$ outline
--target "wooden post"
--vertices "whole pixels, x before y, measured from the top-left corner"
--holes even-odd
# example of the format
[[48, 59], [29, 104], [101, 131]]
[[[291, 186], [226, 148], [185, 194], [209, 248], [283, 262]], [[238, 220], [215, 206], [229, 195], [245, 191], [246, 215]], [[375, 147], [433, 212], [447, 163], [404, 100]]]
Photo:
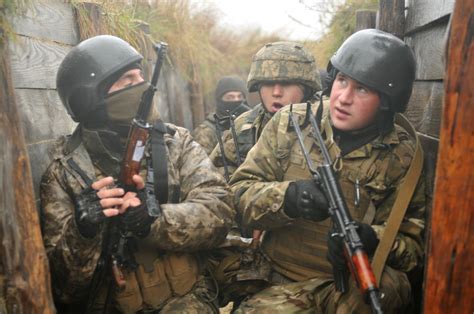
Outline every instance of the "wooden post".
[[425, 284], [424, 313], [474, 313], [474, 271], [473, 262], [474, 242], [474, 182], [472, 178], [474, 171], [474, 105], [474, 45], [473, 40], [474, 18], [474, 1], [456, 1], [453, 14], [449, 42], [447, 48], [447, 65], [444, 83], [445, 87], [444, 110], [440, 133], [440, 141], [435, 186], [434, 201], [431, 222], [431, 233], [428, 243], [428, 264]]
[[[35, 203], [30, 165], [13, 92], [10, 70], [9, 57], [5, 38], [0, 38], [0, 182], [1, 186], [0, 199], [0, 271], [0, 312], [4, 313], [1, 308], [5, 305], [7, 313], [55, 313], [52, 297], [50, 278], [47, 258], [43, 245], [38, 214]], [[2, 300], [4, 296], [4, 305]]]
[[405, 0], [380, 0], [379, 5], [379, 19], [377, 28], [383, 31], [391, 33], [399, 38], [403, 39], [404, 35], [405, 27]]
[[356, 23], [355, 32], [359, 31], [360, 30], [371, 28], [375, 28], [376, 26], [376, 11], [370, 10], [357, 10], [356, 13]]

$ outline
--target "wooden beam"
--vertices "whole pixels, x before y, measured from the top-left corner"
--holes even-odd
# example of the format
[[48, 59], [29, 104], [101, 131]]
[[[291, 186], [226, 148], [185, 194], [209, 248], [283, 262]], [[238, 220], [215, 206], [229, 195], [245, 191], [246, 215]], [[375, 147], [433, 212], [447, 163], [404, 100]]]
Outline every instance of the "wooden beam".
[[474, 182], [473, 178], [474, 168], [474, 96], [472, 92], [474, 88], [474, 1], [456, 1], [447, 50], [447, 66], [445, 80], [444, 112], [441, 125], [440, 142], [436, 176], [435, 195], [431, 223], [431, 235], [428, 242], [428, 263], [425, 287], [424, 313], [474, 313], [474, 271], [472, 254], [474, 250]]
[[371, 28], [375, 28], [376, 26], [376, 18], [377, 12], [373, 10], [357, 10], [356, 13], [356, 23], [355, 32], [361, 30]]
[[12, 87], [12, 82], [10, 74], [9, 53], [5, 46], [6, 38], [0, 38], [0, 182], [1, 186], [0, 199], [0, 269], [2, 273], [0, 277], [0, 301], [4, 297], [5, 302], [0, 307], [5, 306], [7, 313], [55, 313], [51, 290], [48, 263], [42, 240], [38, 215], [33, 194], [32, 180], [29, 162]]
[[427, 25], [444, 17], [449, 15], [453, 10], [455, 0], [418, 0], [414, 1], [410, 1], [407, 11], [405, 30], [406, 33], [410, 33], [416, 31], [421, 28], [423, 28]]
[[379, 29], [391, 33], [399, 38], [403, 39], [405, 31], [405, 0], [380, 0], [379, 5], [379, 23], [377, 27]]

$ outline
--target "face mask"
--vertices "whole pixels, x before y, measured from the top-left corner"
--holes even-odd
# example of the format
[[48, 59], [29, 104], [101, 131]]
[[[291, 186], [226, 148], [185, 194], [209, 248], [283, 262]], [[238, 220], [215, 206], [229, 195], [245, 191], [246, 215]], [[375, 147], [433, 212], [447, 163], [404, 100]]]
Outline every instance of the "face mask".
[[133, 119], [136, 115], [140, 102], [143, 93], [150, 85], [147, 81], [139, 84], [122, 89], [107, 96], [105, 100], [105, 105], [109, 120], [112, 124], [117, 126], [124, 127], [129, 127]]
[[219, 101], [217, 104], [216, 108], [216, 112], [220, 117], [224, 117], [229, 115], [229, 113], [235, 115], [236, 117], [240, 115], [242, 113], [246, 111], [250, 110], [250, 108], [247, 104], [245, 100], [241, 101], [235, 101], [229, 102]]

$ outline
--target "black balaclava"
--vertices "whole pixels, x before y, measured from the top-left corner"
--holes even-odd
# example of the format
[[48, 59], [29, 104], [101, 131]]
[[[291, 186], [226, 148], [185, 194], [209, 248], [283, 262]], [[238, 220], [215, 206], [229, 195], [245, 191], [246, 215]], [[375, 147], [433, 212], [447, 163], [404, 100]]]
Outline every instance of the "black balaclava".
[[246, 100], [248, 95], [246, 86], [244, 81], [238, 77], [232, 76], [227, 76], [220, 79], [216, 87], [215, 93], [216, 107], [216, 112], [218, 116], [222, 117], [227, 116], [230, 111], [236, 116], [241, 113], [245, 111], [239, 110], [234, 110], [237, 106], [241, 105], [242, 101], [223, 101], [222, 96], [226, 93], [232, 91], [237, 91], [242, 93], [245, 100]]

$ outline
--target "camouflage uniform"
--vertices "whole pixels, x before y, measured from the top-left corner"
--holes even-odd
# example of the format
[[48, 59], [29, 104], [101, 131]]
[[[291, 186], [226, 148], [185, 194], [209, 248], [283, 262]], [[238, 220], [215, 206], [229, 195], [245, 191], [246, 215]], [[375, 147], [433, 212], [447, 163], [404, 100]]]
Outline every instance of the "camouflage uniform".
[[[267, 111], [265, 109], [261, 103], [249, 111], [244, 113], [235, 120], [235, 128], [239, 150], [239, 154], [241, 161], [245, 160], [247, 154], [256, 142], [266, 124], [271, 118], [271, 114]], [[231, 131], [229, 130], [223, 133], [223, 141], [226, 161], [228, 166], [229, 174], [231, 176], [238, 166], [238, 162], [236, 153], [236, 149]], [[216, 146], [210, 155], [211, 160], [221, 173], [223, 173], [223, 166], [222, 153], [220, 147]]]
[[202, 146], [206, 152], [207, 155], [210, 155], [213, 150], [216, 146], [218, 142], [216, 131], [215, 119], [214, 118], [214, 113], [210, 113], [206, 118], [204, 122], [194, 129], [192, 133], [194, 140]]
[[[207, 116], [204, 122], [202, 123], [192, 132], [195, 140], [205, 148], [207, 154], [209, 155], [217, 144], [218, 142], [216, 126], [215, 115], [221, 118], [232, 116], [237, 117], [244, 112], [250, 110], [246, 103], [246, 99], [248, 98], [248, 92], [244, 82], [241, 78], [234, 76], [223, 76], [218, 82], [216, 86], [215, 93], [216, 110]], [[230, 92], [239, 92], [243, 99], [235, 100], [224, 99], [225, 95]], [[226, 119], [219, 122], [219, 127], [220, 133], [230, 128], [230, 121]]]
[[[168, 124], [168, 132], [164, 137], [167, 150], [169, 197], [178, 189], [179, 200], [175, 203], [161, 204], [162, 214], [152, 225], [150, 233], [144, 238], [137, 240], [138, 248], [135, 257], [139, 267], [134, 271], [124, 271], [127, 284], [125, 292], [112, 287], [112, 300], [116, 309], [126, 313], [134, 313], [139, 310], [161, 309], [165, 312], [209, 313], [217, 311], [212, 301], [215, 296], [213, 287], [203, 275], [202, 263], [198, 259], [197, 251], [212, 248], [222, 242], [232, 223], [233, 211], [230, 206], [230, 193], [223, 178], [219, 175], [201, 147], [195, 143], [187, 130]], [[109, 175], [117, 177], [119, 169], [119, 160], [111, 155], [102, 145], [97, 132], [82, 127], [81, 142], [73, 151], [65, 153], [67, 142], [64, 138], [58, 141], [54, 155], [54, 160], [42, 178], [41, 187], [41, 198], [44, 241], [52, 273], [53, 290], [57, 301], [71, 305], [79, 312], [83, 311], [92, 280], [101, 252], [103, 232], [91, 239], [83, 238], [78, 230], [74, 216], [74, 199], [87, 186], [81, 176], [68, 162], [71, 158], [89, 177], [98, 179]], [[94, 303], [97, 311], [103, 306], [108, 288], [108, 283], [103, 281]], [[149, 148], [144, 160], [151, 157]]]
[[[318, 223], [300, 218], [294, 219], [287, 216], [283, 210], [284, 196], [290, 181], [312, 178], [294, 132], [289, 127], [289, 107], [279, 111], [267, 125], [257, 143], [249, 153], [246, 160], [234, 174], [230, 183], [235, 194], [238, 211], [242, 218], [242, 226], [247, 229], [260, 229], [266, 231], [261, 248], [271, 263], [274, 271], [273, 281], [275, 285], [256, 294], [241, 305], [238, 312], [272, 312], [276, 310], [284, 312], [308, 311], [320, 313], [355, 313], [370, 312], [369, 308], [364, 304], [360, 292], [352, 287], [349, 292], [343, 295], [335, 291], [332, 275], [332, 267], [326, 259], [327, 247], [327, 234], [331, 225], [330, 218]], [[337, 156], [343, 167], [339, 170], [340, 183], [352, 217], [357, 221], [370, 224], [380, 237], [397, 194], [395, 189], [403, 179], [414, 153], [414, 144], [407, 132], [398, 126], [385, 136], [381, 136], [341, 157], [339, 148], [333, 140], [329, 115], [325, 109], [321, 124], [327, 139], [327, 145], [334, 160]], [[385, 296], [382, 300], [384, 311], [398, 313], [409, 303], [411, 290], [406, 274], [422, 263], [423, 247], [422, 235], [424, 227], [424, 181], [421, 177], [390, 254], [381, 282], [381, 291]], [[308, 133], [310, 128], [304, 128], [305, 145], [315, 165], [322, 161], [318, 148]], [[299, 121], [303, 121], [306, 105], [294, 105], [293, 111], [299, 116]], [[360, 181], [360, 202], [355, 202], [355, 183]]]
[[[308, 99], [316, 92], [321, 89], [321, 85], [319, 74], [316, 70], [314, 58], [299, 44], [290, 42], [277, 42], [267, 44], [258, 51], [253, 57], [247, 83], [248, 90], [251, 92], [259, 91], [262, 83], [270, 84], [273, 83], [279, 83], [300, 84], [304, 90], [304, 97], [301, 101]], [[256, 142], [266, 124], [271, 118], [272, 114], [265, 109], [264, 104], [259, 104], [250, 111], [237, 118], [235, 124], [240, 158], [242, 162], [249, 151]], [[230, 130], [223, 135], [224, 149], [227, 163], [229, 167], [230, 176], [238, 166], [235, 145]], [[216, 147], [210, 156], [214, 164], [223, 172], [222, 152], [219, 147]]]

